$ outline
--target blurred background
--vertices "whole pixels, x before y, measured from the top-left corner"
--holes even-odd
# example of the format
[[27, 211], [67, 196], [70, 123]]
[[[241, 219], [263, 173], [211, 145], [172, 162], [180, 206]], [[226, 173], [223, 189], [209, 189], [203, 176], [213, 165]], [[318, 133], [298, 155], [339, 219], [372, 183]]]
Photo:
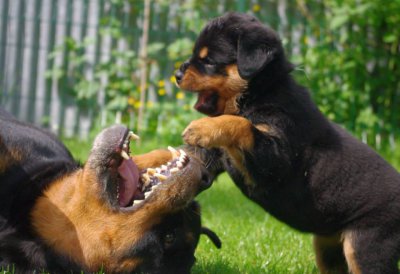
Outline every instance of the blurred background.
[[[378, 149], [396, 149], [400, 129], [400, 1], [334, 0], [323, 1], [287, 0], [260, 1], [256, 0], [192, 0], [182, 1], [150, 0], [0, 0], [0, 104], [19, 118], [48, 128], [61, 135], [85, 140], [100, 128], [115, 122], [124, 122], [141, 134], [148, 135], [173, 144], [179, 142], [181, 131], [189, 121], [199, 116], [192, 110], [193, 100], [192, 96], [177, 89], [174, 84], [174, 70], [190, 55], [195, 37], [208, 20], [229, 11], [240, 11], [252, 14], [279, 32], [290, 59], [296, 65], [295, 76], [303, 85], [309, 87], [320, 109], [330, 118], [343, 125], [362, 140]], [[146, 1], [149, 5], [146, 18]]]

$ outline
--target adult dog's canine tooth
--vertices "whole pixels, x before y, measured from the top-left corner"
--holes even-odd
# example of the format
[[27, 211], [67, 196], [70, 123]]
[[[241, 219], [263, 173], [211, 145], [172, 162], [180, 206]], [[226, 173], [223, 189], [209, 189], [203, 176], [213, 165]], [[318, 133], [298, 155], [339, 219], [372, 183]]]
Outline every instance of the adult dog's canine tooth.
[[178, 160], [176, 163], [176, 164], [179, 169], [183, 167], [183, 166], [182, 162]]
[[144, 180], [143, 185], [146, 186], [150, 183], [150, 178], [149, 174], [145, 173], [142, 175], [142, 176]]
[[179, 156], [178, 151], [174, 148], [170, 146], [168, 146], [168, 150], [172, 153], [172, 158], [175, 158]]
[[155, 173], [154, 176], [156, 177], [161, 181], [165, 181], [167, 178], [168, 177], [164, 175], [159, 173]]
[[181, 149], [178, 151], [180, 152], [180, 156], [186, 156], [187, 155], [185, 151]]
[[175, 168], [171, 168], [170, 171], [170, 173], [173, 174], [179, 171], [179, 168], [173, 167]]
[[141, 138], [139, 136], [135, 134], [131, 131], [129, 133], [129, 138], [128, 136], [129, 140], [138, 140]]
[[129, 160], [129, 156], [126, 151], [122, 150], [121, 153], [121, 155], [124, 159]]

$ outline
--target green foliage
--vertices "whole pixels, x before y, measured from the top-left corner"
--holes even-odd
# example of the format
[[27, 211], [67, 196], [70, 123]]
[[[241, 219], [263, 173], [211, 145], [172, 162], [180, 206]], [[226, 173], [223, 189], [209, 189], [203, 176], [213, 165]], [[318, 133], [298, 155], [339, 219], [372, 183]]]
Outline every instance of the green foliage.
[[310, 87], [317, 103], [323, 112], [330, 118], [344, 125], [369, 144], [378, 147], [383, 143], [388, 143], [390, 138], [399, 133], [400, 115], [399, 107], [400, 99], [400, 87], [398, 79], [400, 79], [400, 31], [398, 27], [400, 23], [400, 1], [377, 1], [333, 0], [321, 2], [313, 1], [309, 3], [309, 10], [324, 10], [321, 14], [313, 13], [307, 22], [313, 32], [303, 36], [304, 44], [301, 60], [306, 70], [308, 79], [299, 77], [306, 86]]

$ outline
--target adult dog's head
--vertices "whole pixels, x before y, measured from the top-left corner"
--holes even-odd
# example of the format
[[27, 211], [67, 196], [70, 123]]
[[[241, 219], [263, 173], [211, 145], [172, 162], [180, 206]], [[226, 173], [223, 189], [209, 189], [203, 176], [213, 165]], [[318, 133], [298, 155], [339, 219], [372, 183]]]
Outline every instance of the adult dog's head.
[[199, 111], [210, 116], [217, 116], [223, 114], [238, 114], [237, 99], [247, 91], [255, 90], [249, 87], [257, 82], [257, 76], [262, 74], [264, 79], [268, 76], [268, 82], [273, 83], [281, 74], [288, 73], [293, 67], [286, 61], [282, 45], [278, 36], [273, 30], [268, 28], [254, 17], [249, 15], [236, 13], [228, 13], [209, 22], [200, 34], [195, 44], [192, 57], [182, 65], [175, 75], [177, 84], [182, 89], [198, 93], [198, 98], [195, 108]]
[[0, 205], [0, 268], [15, 267], [16, 272], [48, 271], [56, 273], [63, 273], [73, 271], [96, 272], [100, 270], [111, 273], [189, 273], [195, 260], [194, 253], [200, 234], [207, 234], [219, 246], [219, 241], [215, 234], [201, 226], [200, 207], [193, 199], [201, 191], [210, 186], [211, 182], [201, 161], [194, 156], [189, 156], [182, 150], [157, 150], [146, 154], [130, 156], [129, 141], [136, 136], [125, 127], [118, 125], [107, 128], [97, 136], [87, 162], [83, 167], [75, 163], [68, 151], [54, 136], [38, 128], [20, 122], [0, 113], [0, 156]]

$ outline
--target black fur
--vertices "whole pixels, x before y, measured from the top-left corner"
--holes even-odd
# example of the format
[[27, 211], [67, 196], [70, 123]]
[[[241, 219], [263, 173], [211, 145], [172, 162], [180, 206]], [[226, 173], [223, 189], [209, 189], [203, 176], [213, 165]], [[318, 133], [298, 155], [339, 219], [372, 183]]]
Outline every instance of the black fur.
[[[254, 125], [266, 125], [269, 129], [266, 133], [253, 126], [254, 148], [250, 151], [244, 151], [244, 166], [251, 176], [253, 185], [246, 184], [244, 180], [245, 176], [231, 164], [230, 157], [223, 150], [219, 161], [214, 158], [215, 172], [219, 172], [221, 164], [245, 195], [278, 219], [299, 230], [324, 237], [340, 234], [344, 240], [347, 236], [355, 252], [354, 260], [361, 273], [398, 273], [397, 264], [400, 254], [400, 174], [373, 150], [352, 136], [339, 126], [327, 120], [311, 100], [308, 90], [297, 84], [290, 74], [293, 67], [286, 59], [279, 39], [276, 33], [249, 15], [230, 13], [211, 21], [201, 33], [196, 43], [193, 56], [185, 66], [194, 65], [201, 73], [207, 73], [204, 62], [197, 57], [199, 49], [205, 47], [209, 48], [208, 57], [221, 72], [226, 65], [237, 64], [241, 77], [248, 80], [248, 86], [238, 100], [238, 115], [246, 118]], [[340, 264], [344, 264], [343, 249], [339, 248], [342, 253]], [[322, 259], [322, 263], [327, 266], [329, 262]], [[215, 152], [210, 153], [211, 157], [215, 157]]]
[[[58, 178], [65, 176], [79, 168], [79, 164], [75, 162], [67, 148], [52, 134], [33, 126], [18, 121], [5, 111], [0, 108], [0, 254], [0, 270], [12, 270], [16, 273], [30, 273], [46, 271], [52, 273], [78, 273], [85, 272], [84, 266], [75, 264], [70, 259], [58, 254], [44, 243], [43, 239], [37, 236], [31, 223], [31, 211], [36, 201], [42, 194], [45, 188], [51, 184]], [[193, 201], [185, 208], [162, 217], [160, 221], [148, 230], [138, 242], [134, 243], [132, 249], [126, 253], [126, 257], [131, 258], [139, 257], [142, 261], [135, 273], [176, 273], [180, 274], [189, 273], [195, 261], [194, 253], [199, 239], [200, 234], [204, 234], [201, 225], [200, 208], [197, 202]], [[186, 240], [187, 233], [192, 234], [192, 239]]]

